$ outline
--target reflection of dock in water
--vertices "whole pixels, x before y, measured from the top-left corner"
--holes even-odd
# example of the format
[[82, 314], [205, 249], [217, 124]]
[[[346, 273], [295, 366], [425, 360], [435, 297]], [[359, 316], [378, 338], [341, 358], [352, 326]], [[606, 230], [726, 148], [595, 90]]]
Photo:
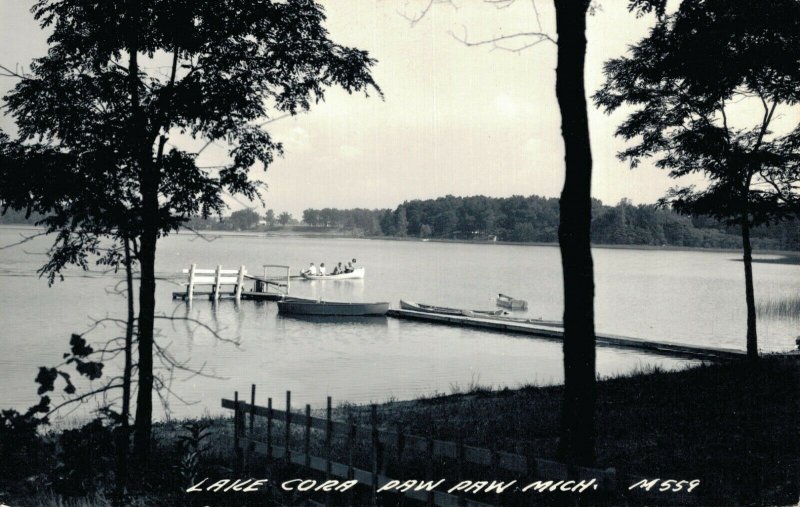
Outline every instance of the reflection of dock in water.
[[[563, 329], [522, 322], [515, 322], [468, 316], [439, 314], [398, 309], [389, 309], [387, 316], [403, 319], [415, 320], [438, 324], [462, 327], [470, 327], [509, 333], [524, 334], [534, 337], [562, 341], [564, 333]], [[746, 357], [746, 353], [738, 350], [650, 341], [638, 338], [596, 333], [596, 341], [597, 345], [631, 349], [661, 355], [694, 359], [721, 360], [732, 360]]]

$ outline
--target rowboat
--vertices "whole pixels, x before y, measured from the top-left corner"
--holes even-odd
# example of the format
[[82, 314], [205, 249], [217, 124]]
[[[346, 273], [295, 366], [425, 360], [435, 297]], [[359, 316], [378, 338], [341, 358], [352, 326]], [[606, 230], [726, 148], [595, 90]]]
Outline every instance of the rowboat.
[[359, 279], [363, 279], [365, 275], [365, 268], [358, 268], [353, 271], [349, 273], [342, 273], [334, 275], [333, 274], [319, 275], [313, 275], [303, 272], [301, 274], [302, 277], [307, 280], [336, 280]]
[[470, 317], [496, 321], [541, 325], [542, 326], [563, 328], [563, 322], [559, 321], [519, 317], [513, 317], [506, 314], [501, 310], [493, 311], [465, 310], [428, 305], [401, 300], [400, 303], [401, 309], [434, 314]]
[[496, 316], [504, 314], [503, 310], [467, 310], [436, 306], [417, 303], [410, 301], [400, 300], [401, 309], [431, 313], [437, 313], [442, 314], [467, 316], [478, 315], [482, 316], [486, 315], [491, 316]]
[[384, 302], [372, 303], [357, 303], [307, 300], [308, 299], [288, 298], [277, 303], [279, 313], [291, 315], [341, 316], [380, 316], [385, 315], [389, 307], [389, 303]]
[[511, 310], [527, 310], [527, 301], [513, 298], [509, 296], [503, 294], [499, 294], [496, 301], [497, 305], [501, 307], [507, 308]]

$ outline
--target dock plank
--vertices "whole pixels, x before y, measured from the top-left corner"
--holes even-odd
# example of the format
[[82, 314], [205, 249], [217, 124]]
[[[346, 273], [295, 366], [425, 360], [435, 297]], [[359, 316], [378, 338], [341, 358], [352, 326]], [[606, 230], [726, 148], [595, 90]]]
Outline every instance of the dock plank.
[[[415, 320], [444, 325], [479, 328], [489, 330], [529, 335], [541, 338], [563, 341], [564, 332], [562, 328], [548, 327], [529, 323], [504, 321], [485, 318], [430, 313], [399, 309], [389, 309], [387, 316], [403, 319]], [[731, 349], [652, 341], [638, 338], [596, 333], [596, 340], [599, 345], [639, 350], [662, 355], [695, 359], [730, 360], [745, 358], [747, 352]]]

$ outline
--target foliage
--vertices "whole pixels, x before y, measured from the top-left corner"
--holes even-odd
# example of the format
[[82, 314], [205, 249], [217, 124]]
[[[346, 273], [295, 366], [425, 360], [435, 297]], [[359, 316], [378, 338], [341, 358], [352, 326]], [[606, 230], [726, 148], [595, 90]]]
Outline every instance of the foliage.
[[282, 212], [278, 217], [278, 221], [282, 226], [286, 226], [288, 224], [292, 221], [292, 216], [290, 213], [286, 212]]
[[7, 477], [16, 476], [19, 471], [16, 466], [20, 463], [30, 459], [35, 455], [35, 450], [40, 444], [38, 431], [41, 426], [47, 424], [47, 417], [42, 415], [49, 411], [50, 400], [48, 396], [42, 396], [39, 403], [29, 408], [26, 412], [22, 413], [12, 409], [7, 409], [0, 411], [0, 455], [4, 457], [0, 462], [0, 475]]
[[235, 231], [236, 230], [245, 230], [250, 229], [257, 225], [261, 217], [253, 209], [244, 209], [235, 211], [231, 214], [228, 220]]
[[67, 496], [83, 496], [89, 493], [102, 491], [111, 484], [109, 475], [113, 469], [113, 459], [115, 452], [113, 432], [111, 428], [103, 423], [103, 419], [97, 418], [80, 428], [64, 430], [59, 437], [59, 446], [58, 463], [54, 469], [53, 487], [57, 493]]
[[342, 210], [329, 208], [319, 209], [310, 208], [303, 211], [302, 221], [306, 224], [311, 226], [332, 227], [351, 230], [360, 230], [364, 236], [380, 235], [380, 219], [384, 210], [372, 210], [360, 208]]
[[[404, 208], [408, 219], [407, 235], [412, 236], [457, 239], [484, 239], [495, 237], [502, 241], [521, 242], [556, 242], [559, 219], [558, 199], [535, 196], [515, 196], [504, 198], [449, 196], [432, 200], [407, 201], [394, 210], [384, 211], [380, 220], [381, 232], [385, 235], [396, 235], [396, 218], [399, 208]], [[671, 246], [715, 248], [737, 248], [740, 244], [736, 230], [723, 221], [705, 216], [690, 218], [654, 205], [634, 205], [626, 198], [613, 207], [594, 200], [592, 210], [592, 241], [596, 244]], [[777, 224], [753, 228], [753, 241], [757, 247], [767, 249], [800, 250], [800, 229], [798, 220], [790, 220]], [[349, 210], [340, 210], [344, 216]]]
[[[594, 97], [596, 103], [610, 113], [626, 104], [637, 108], [618, 127], [616, 134], [632, 143], [618, 155], [635, 167], [645, 158], [656, 157], [655, 166], [667, 170], [673, 179], [702, 173], [709, 183], [702, 189], [690, 186], [672, 188], [660, 202], [682, 213], [711, 216], [741, 227], [747, 315], [747, 351], [750, 358], [758, 358], [756, 315], [752, 261], [751, 227], [779, 221], [800, 215], [800, 122], [793, 124], [790, 132], [782, 135], [771, 131], [778, 107], [796, 110], [800, 97], [800, 29], [800, 0], [775, 0], [768, 9], [754, 9], [747, 3], [722, 0], [683, 0], [675, 13], [661, 17], [648, 36], [630, 48], [630, 56], [610, 60], [605, 65], [606, 82]], [[747, 121], [737, 122], [736, 106], [743, 101], [759, 103], [764, 113], [747, 114]]]
[[206, 445], [205, 444], [206, 440], [210, 435], [208, 422], [198, 421], [196, 422], [189, 422], [183, 425], [187, 433], [179, 436], [177, 443], [180, 460], [176, 468], [181, 480], [182, 489], [184, 489], [196, 483], [202, 466], [202, 460]]
[[[633, 143], [618, 155], [635, 167], [645, 158], [656, 157], [655, 165], [677, 178], [694, 173], [703, 173], [711, 183], [704, 190], [689, 186], [673, 189], [663, 201], [681, 212], [712, 216], [734, 223], [762, 224], [777, 221], [800, 211], [800, 199], [797, 194], [800, 156], [800, 125], [784, 136], [771, 133], [771, 125], [778, 107], [790, 107], [800, 102], [800, 69], [796, 57], [800, 49], [800, 1], [781, 0], [769, 9], [754, 9], [746, 3], [720, 0], [684, 0], [676, 13], [663, 17], [643, 40], [631, 47], [629, 56], [610, 60], [605, 65], [606, 82], [594, 97], [596, 104], [611, 113], [625, 104], [638, 107], [617, 129], [617, 135]], [[735, 105], [747, 99], [763, 105], [763, 112], [739, 125], [735, 121]]]
[[[190, 2], [183, 0], [139, 0], [128, 2], [69, 0], [38, 0], [31, 10], [43, 29], [50, 30], [48, 54], [32, 62], [31, 69], [5, 98], [7, 109], [15, 119], [19, 139], [0, 138], [0, 200], [4, 209], [24, 209], [47, 215], [42, 224], [58, 235], [46, 269], [51, 275], [67, 264], [86, 266], [86, 255], [100, 252], [99, 238], [109, 236], [133, 242], [140, 269], [138, 335], [138, 382], [135, 443], [138, 458], [146, 460], [151, 438], [155, 302], [155, 258], [158, 239], [182, 226], [191, 216], [221, 215], [223, 192], [258, 200], [262, 183], [249, 177], [252, 167], [267, 168], [283, 148], [257, 123], [277, 112], [294, 115], [325, 99], [326, 90], [335, 85], [350, 93], [379, 90], [370, 73], [375, 62], [366, 52], [334, 43], [324, 27], [325, 16], [321, 6], [311, 1], [229, 0]], [[227, 145], [229, 162], [215, 172], [196, 165], [196, 154], [173, 144], [179, 135]], [[168, 72], [159, 72], [163, 61]]]
[[269, 209], [266, 211], [265, 218], [266, 223], [269, 227], [273, 227], [276, 220], [276, 217], [273, 209]]

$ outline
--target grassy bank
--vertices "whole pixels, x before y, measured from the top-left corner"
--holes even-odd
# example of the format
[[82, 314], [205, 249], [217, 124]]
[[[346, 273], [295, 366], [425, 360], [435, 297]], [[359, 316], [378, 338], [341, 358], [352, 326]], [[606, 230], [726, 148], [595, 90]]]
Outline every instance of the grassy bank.
[[[654, 479], [699, 479], [702, 485], [692, 494], [699, 505], [737, 505], [746, 504], [785, 505], [797, 502], [800, 471], [800, 446], [797, 423], [800, 412], [800, 357], [766, 357], [757, 365], [734, 363], [701, 366], [679, 371], [652, 370], [603, 380], [598, 384], [597, 419], [598, 466], [615, 468], [620, 477], [627, 474]], [[556, 460], [556, 454], [562, 386], [496, 390], [471, 385], [467, 392], [385, 404], [378, 407], [382, 427], [393, 429], [401, 426], [405, 433], [453, 441], [462, 438], [465, 444]], [[156, 425], [156, 466], [136, 472], [137, 492], [130, 505], [185, 505], [188, 500], [180, 491], [196, 478], [250, 477], [250, 473], [235, 475], [231, 442], [232, 430], [229, 418], [214, 418], [201, 421], [178, 421]], [[90, 496], [65, 503], [53, 492], [53, 475], [58, 476], [58, 449], [50, 435], [49, 451], [27, 458], [27, 464], [37, 463], [38, 470], [28, 470], [33, 479], [14, 470], [15, 482], [4, 474], [0, 500], [10, 505], [106, 505], [111, 479], [91, 480], [87, 485]], [[313, 473], [280, 465], [271, 466], [260, 458], [251, 463], [252, 476], [273, 478], [315, 477]], [[304, 499], [271, 489], [248, 497], [247, 505], [296, 504]], [[420, 478], [427, 464], [409, 456], [409, 462], [389, 464], [389, 474], [400, 479]], [[333, 418], [368, 424], [369, 406], [339, 406]], [[192, 428], [205, 427], [197, 463], [187, 462], [187, 447], [178, 443], [192, 440]], [[241, 495], [194, 497], [202, 505], [243, 505]], [[89, 454], [99, 463], [86, 465], [101, 478], [112, 469], [109, 458], [98, 458], [103, 452], [98, 447]], [[355, 465], [369, 470], [369, 444], [355, 450]], [[504, 495], [508, 505], [530, 505], [531, 496]], [[344, 441], [334, 441], [334, 458], [346, 462]], [[302, 428], [293, 427], [292, 448], [303, 448]], [[364, 497], [339, 495], [337, 505], [359, 504]], [[475, 470], [475, 477], [506, 479], [514, 478]], [[282, 446], [283, 432], [278, 422], [273, 433], [275, 443]], [[322, 444], [317, 433], [311, 447], [319, 454]], [[265, 426], [256, 424], [255, 435], [264, 439]], [[670, 496], [663, 496], [663, 504], [669, 504]], [[629, 484], [619, 484], [623, 493]], [[386, 497], [389, 506], [394, 498]]]
[[[600, 467], [615, 467], [619, 473], [653, 478], [700, 479], [703, 485], [696, 492], [701, 504], [737, 504], [760, 498], [768, 505], [790, 504], [797, 501], [800, 475], [800, 442], [797, 423], [800, 413], [800, 357], [766, 357], [757, 365], [734, 363], [702, 366], [681, 371], [651, 371], [603, 380], [598, 385], [597, 416], [597, 456]], [[384, 406], [387, 416], [411, 433], [432, 434], [441, 439], [454, 440], [460, 435], [471, 445], [498, 448], [522, 454], [556, 459], [562, 385], [497, 391], [477, 388], [468, 393]], [[359, 413], [366, 418], [363, 408]]]

